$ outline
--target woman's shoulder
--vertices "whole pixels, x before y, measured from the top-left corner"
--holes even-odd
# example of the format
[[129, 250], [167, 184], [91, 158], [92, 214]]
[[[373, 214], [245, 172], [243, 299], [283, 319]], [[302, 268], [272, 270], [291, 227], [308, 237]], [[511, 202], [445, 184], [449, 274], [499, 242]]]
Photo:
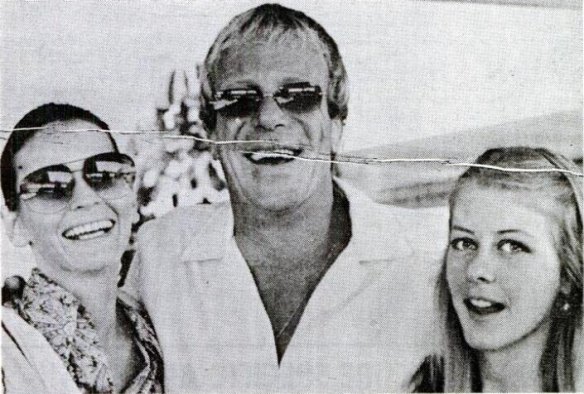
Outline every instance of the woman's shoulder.
[[2, 324], [3, 334], [23, 352], [28, 349], [31, 348], [40, 353], [46, 349], [52, 351], [52, 349], [41, 333], [23, 319], [16, 310], [10, 307], [2, 306]]
[[49, 388], [60, 387], [60, 392], [67, 393], [79, 393], [78, 389], [59, 357], [41, 333], [22, 319], [14, 309], [7, 307], [2, 307], [2, 373], [6, 392], [47, 392]]
[[22, 327], [26, 327], [26, 322], [20, 322], [14, 318], [14, 311], [10, 308], [2, 307], [2, 380], [5, 392], [42, 392], [48, 390], [41, 376], [37, 373], [29, 362], [25, 349], [21, 341], [16, 339], [23, 323]]

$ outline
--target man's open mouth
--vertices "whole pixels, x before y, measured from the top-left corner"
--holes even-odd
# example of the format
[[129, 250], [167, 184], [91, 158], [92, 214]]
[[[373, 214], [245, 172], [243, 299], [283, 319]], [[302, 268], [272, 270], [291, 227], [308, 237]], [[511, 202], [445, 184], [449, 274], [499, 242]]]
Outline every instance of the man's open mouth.
[[506, 307], [504, 304], [494, 301], [489, 300], [482, 298], [477, 298], [472, 297], [464, 299], [464, 303], [470, 312], [483, 316], [484, 315], [501, 312]]
[[115, 221], [111, 220], [101, 220], [98, 221], [87, 223], [69, 228], [62, 233], [63, 237], [64, 237], [70, 240], [87, 240], [99, 237], [109, 232], [115, 225]]
[[267, 150], [258, 150], [251, 152], [245, 153], [244, 157], [250, 161], [255, 164], [262, 165], [276, 165], [286, 163], [292, 161], [302, 153], [302, 149], [278, 148], [279, 149]]

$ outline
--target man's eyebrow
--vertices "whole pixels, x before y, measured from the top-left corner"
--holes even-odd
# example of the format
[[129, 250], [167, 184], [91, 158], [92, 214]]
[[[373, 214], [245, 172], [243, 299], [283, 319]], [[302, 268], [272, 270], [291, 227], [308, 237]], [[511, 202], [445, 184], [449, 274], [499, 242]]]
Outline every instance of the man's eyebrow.
[[282, 80], [282, 84], [304, 83], [306, 83], [313, 84], [307, 80], [306, 77], [302, 76], [290, 76], [288, 77], [287, 77]]
[[472, 230], [465, 228], [461, 226], [455, 225], [453, 225], [452, 228], [454, 230], [456, 230], [468, 233], [474, 235], [474, 232]]
[[226, 86], [217, 90], [223, 90], [244, 89], [258, 89], [257, 83], [254, 81], [246, 79], [240, 80], [236, 79], [223, 84]]

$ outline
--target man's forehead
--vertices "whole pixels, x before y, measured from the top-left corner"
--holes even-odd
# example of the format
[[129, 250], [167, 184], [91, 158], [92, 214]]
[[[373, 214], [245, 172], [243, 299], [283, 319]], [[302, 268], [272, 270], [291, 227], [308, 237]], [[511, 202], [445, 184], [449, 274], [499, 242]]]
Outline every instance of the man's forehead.
[[305, 33], [304, 34], [291, 32], [287, 34], [280, 34], [272, 36], [262, 37], [249, 37], [245, 39], [242, 37], [236, 40], [232, 40], [222, 51], [233, 52], [247, 48], [256, 47], [275, 51], [284, 48], [291, 50], [311, 50], [316, 53], [323, 54], [323, 48], [316, 35]]
[[305, 76], [323, 81], [328, 78], [328, 69], [322, 49], [315, 43], [305, 39], [288, 39], [284, 40], [259, 40], [232, 46], [222, 51], [218, 69], [218, 82], [232, 80], [245, 79], [248, 75], [252, 79], [260, 74], [274, 74], [296, 76]]

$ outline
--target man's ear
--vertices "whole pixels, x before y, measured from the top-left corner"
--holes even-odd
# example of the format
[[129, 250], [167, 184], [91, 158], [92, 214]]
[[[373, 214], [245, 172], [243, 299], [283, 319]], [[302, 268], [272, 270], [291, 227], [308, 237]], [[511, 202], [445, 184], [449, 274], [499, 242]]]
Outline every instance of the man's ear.
[[213, 159], [218, 161], [219, 157], [218, 148], [218, 144], [215, 142], [217, 141], [216, 130], [210, 131], [206, 130], [207, 138], [208, 139], [210, 140], [209, 145], [209, 149]]
[[10, 211], [4, 204], [1, 209], [1, 216], [5, 226], [7, 234], [12, 244], [18, 247], [23, 247], [29, 245], [31, 240], [29, 233], [25, 226], [23, 224], [20, 216], [17, 211]]
[[340, 149], [342, 136], [343, 126], [343, 122], [340, 118], [332, 119], [331, 132], [331, 143], [332, 151], [333, 155], [337, 153]]
[[218, 145], [214, 143], [212, 143], [210, 147], [210, 150], [213, 160], [219, 160], [218, 147]]

